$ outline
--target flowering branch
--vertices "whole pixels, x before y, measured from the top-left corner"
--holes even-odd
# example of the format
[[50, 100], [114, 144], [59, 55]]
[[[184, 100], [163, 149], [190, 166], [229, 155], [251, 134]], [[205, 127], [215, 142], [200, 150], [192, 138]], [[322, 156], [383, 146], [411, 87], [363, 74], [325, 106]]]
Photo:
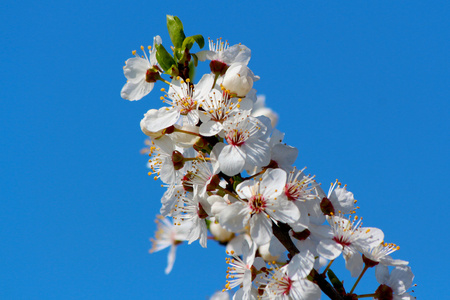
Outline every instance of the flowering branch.
[[[154, 179], [162, 181], [167, 189], [162, 198], [156, 237], [153, 241], [152, 253], [170, 247], [166, 274], [173, 268], [177, 246], [184, 242], [191, 243], [198, 240], [201, 246], [206, 248], [208, 241], [216, 241], [226, 246], [229, 268], [224, 292], [235, 289], [233, 299], [319, 299], [323, 292], [331, 299], [348, 300], [371, 296], [376, 299], [410, 298], [407, 288], [412, 285], [413, 275], [407, 261], [391, 259], [390, 254], [399, 249], [396, 245], [384, 243], [384, 234], [379, 228], [362, 226], [362, 218], [355, 216], [356, 211], [354, 195], [336, 180], [326, 193], [312, 176], [294, 166], [298, 152], [297, 148], [283, 143], [284, 134], [275, 128], [279, 116], [266, 106], [263, 99], [252, 86], [259, 79], [248, 66], [251, 55], [250, 49], [240, 43], [233, 46], [222, 40], [208, 40], [209, 50], [192, 52], [193, 45], [204, 47], [205, 41], [201, 35], [186, 36], [182, 22], [175, 16], [167, 16], [167, 26], [172, 44], [167, 52], [159, 36], [154, 37], [152, 46], [140, 56], [133, 50], [133, 57], [126, 61], [124, 72], [127, 82], [122, 89], [121, 96], [128, 100], [139, 100], [151, 92], [158, 80], [169, 84], [168, 90], [162, 88], [163, 96], [159, 97], [166, 106], [149, 110], [141, 121], [141, 130], [148, 136], [147, 147], [141, 152], [150, 154], [148, 166]], [[331, 263], [341, 255], [346, 261], [346, 267], [353, 277], [359, 276], [348, 294], [345, 290], [344, 285], [330, 269]], [[369, 267], [377, 267], [376, 280], [381, 284], [376, 291], [358, 295], [354, 292], [359, 281]], [[210, 73], [204, 74], [197, 82], [194, 77], [198, 62], [209, 61]]]

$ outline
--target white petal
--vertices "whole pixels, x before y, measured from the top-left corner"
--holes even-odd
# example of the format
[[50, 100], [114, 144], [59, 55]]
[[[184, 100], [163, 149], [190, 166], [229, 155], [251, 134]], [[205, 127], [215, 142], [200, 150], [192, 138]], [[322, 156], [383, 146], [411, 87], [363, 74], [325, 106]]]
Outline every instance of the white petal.
[[174, 245], [172, 245], [168, 255], [168, 262], [167, 266], [165, 270], [165, 274], [169, 274], [171, 271], [173, 267], [175, 261], [176, 253], [176, 246]]
[[363, 268], [364, 263], [363, 262], [361, 254], [358, 252], [348, 251], [348, 252], [344, 250], [345, 254], [344, 256], [346, 264], [346, 268], [350, 271], [352, 277], [357, 277], [361, 272]]
[[285, 171], [281, 169], [273, 169], [268, 172], [265, 172], [262, 178], [261, 185], [261, 186], [265, 188], [263, 192], [263, 196], [267, 198], [273, 198], [278, 196], [282, 194], [284, 186], [285, 186], [286, 182], [286, 178], [287, 176]]
[[218, 158], [220, 166], [221, 171], [225, 174], [229, 176], [233, 176], [243, 171], [245, 163], [246, 156], [244, 152], [238, 147], [230, 145], [226, 145], [222, 150]]
[[196, 53], [195, 54], [200, 61], [212, 60], [216, 59], [217, 55], [214, 51], [207, 50], [203, 50]]
[[171, 126], [175, 124], [179, 117], [179, 112], [175, 109], [163, 107], [158, 110], [152, 110], [147, 113], [143, 121], [144, 122], [144, 126], [148, 131], [155, 132], [166, 128]]
[[238, 232], [244, 228], [247, 225], [248, 219], [250, 216], [245, 204], [241, 202], [237, 202], [228, 206], [224, 209], [218, 214], [219, 218], [219, 222], [221, 226], [230, 231], [234, 232]]
[[139, 57], [135, 57], [128, 59], [124, 68], [124, 74], [128, 81], [134, 82], [138, 82], [145, 79], [146, 74], [147, 70], [151, 67], [149, 63], [146, 59]]
[[255, 185], [255, 181], [253, 180], [246, 180], [241, 183], [237, 185], [236, 190], [238, 194], [241, 199], [249, 199], [253, 196], [253, 192], [252, 190]]
[[[223, 129], [223, 125], [221, 123], [210, 120], [208, 120], [200, 125], [199, 133], [203, 136], [208, 136], [206, 137], [212, 136], [217, 134]], [[202, 113], [200, 113], [201, 115], [202, 117]]]
[[275, 220], [280, 221], [284, 223], [293, 223], [297, 221], [300, 217], [300, 212], [295, 204], [291, 201], [286, 200], [282, 199], [279, 199], [278, 205], [275, 205], [272, 210], [272, 208], [267, 209], [268, 214], [270, 214]]
[[278, 164], [280, 168], [286, 168], [293, 165], [295, 162], [298, 155], [298, 149], [294, 147], [283, 144], [278, 144], [273, 147], [271, 152], [272, 154], [272, 160], [276, 161]]
[[293, 257], [290, 263], [288, 264], [287, 269], [287, 274], [288, 274], [290, 278], [294, 278], [303, 279], [307, 277], [311, 271], [314, 265], [314, 260], [315, 262], [314, 255], [308, 250], [301, 252]]
[[141, 99], [145, 96], [150, 93], [154, 86], [154, 83], [148, 83], [143, 79], [140, 81], [134, 82], [130, 81], [125, 84], [121, 91], [121, 97], [124, 99], [132, 101], [140, 100]]
[[343, 247], [335, 242], [331, 240], [326, 239], [320, 241], [317, 247], [317, 252], [326, 259], [331, 260], [335, 259], [337, 257], [342, 253]]
[[263, 213], [259, 213], [252, 216], [249, 223], [250, 223], [250, 234], [254, 242], [258, 245], [262, 245], [270, 242], [270, 241], [272, 234], [272, 223], [270, 219], [264, 214]]
[[378, 283], [382, 284], [386, 284], [388, 282], [389, 278], [389, 271], [388, 267], [380, 264], [378, 264], [375, 269], [375, 275], [378, 282]]

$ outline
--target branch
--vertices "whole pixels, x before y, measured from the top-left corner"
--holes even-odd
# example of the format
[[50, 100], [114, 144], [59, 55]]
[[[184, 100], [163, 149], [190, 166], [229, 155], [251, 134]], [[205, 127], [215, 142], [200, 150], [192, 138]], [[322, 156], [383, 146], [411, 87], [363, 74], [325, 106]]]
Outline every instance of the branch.
[[[284, 223], [278, 222], [278, 225], [272, 222], [272, 230], [274, 235], [288, 251], [291, 258], [300, 252], [291, 239], [289, 235], [290, 226]], [[332, 300], [347, 300], [348, 298], [339, 294], [327, 280], [322, 276], [314, 269], [313, 269], [309, 275], [313, 278], [313, 282], [317, 284], [322, 291]]]

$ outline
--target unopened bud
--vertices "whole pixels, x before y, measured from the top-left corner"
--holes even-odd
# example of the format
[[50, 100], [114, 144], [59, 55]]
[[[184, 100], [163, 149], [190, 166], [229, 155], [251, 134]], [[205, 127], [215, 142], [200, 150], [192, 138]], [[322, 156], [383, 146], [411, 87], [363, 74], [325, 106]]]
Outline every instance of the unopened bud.
[[179, 151], [175, 150], [174, 150], [172, 154], [172, 159], [173, 165], [175, 170], [180, 170], [184, 165], [184, 158], [182, 154]]
[[213, 222], [211, 222], [209, 229], [211, 233], [215, 238], [218, 241], [222, 243], [224, 243], [228, 242], [234, 237], [234, 233], [228, 231], [221, 226], [220, 225], [220, 224]]
[[231, 94], [235, 94], [239, 96], [244, 97], [252, 89], [254, 81], [259, 79], [259, 77], [253, 75], [252, 71], [244, 64], [238, 63], [234, 63], [229, 67], [224, 76], [222, 84], [226, 90], [229, 90]]

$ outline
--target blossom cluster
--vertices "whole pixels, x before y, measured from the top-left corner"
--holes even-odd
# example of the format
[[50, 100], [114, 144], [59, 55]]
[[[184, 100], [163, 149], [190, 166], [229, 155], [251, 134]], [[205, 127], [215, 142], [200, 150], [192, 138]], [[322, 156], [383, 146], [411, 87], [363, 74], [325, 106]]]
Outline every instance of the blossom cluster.
[[[408, 262], [391, 258], [390, 254], [399, 249], [396, 245], [384, 242], [384, 234], [379, 228], [363, 227], [362, 218], [355, 215], [357, 208], [353, 193], [336, 180], [326, 193], [312, 175], [294, 166], [298, 153], [298, 148], [283, 143], [284, 133], [275, 128], [278, 116], [264, 105], [264, 98], [259, 96], [253, 86], [259, 78], [249, 67], [252, 50], [241, 44], [230, 46], [227, 41], [209, 39], [209, 49], [192, 53], [192, 45], [205, 46], [201, 35], [186, 37], [180, 19], [168, 15], [167, 24], [173, 45], [171, 54], [165, 49], [159, 36], [155, 37], [147, 55], [143, 46], [141, 57], [133, 50], [134, 56], [126, 61], [124, 72], [127, 82], [120, 93], [123, 98], [129, 100], [139, 100], [151, 92], [158, 81], [162, 81], [161, 95], [162, 107], [147, 111], [140, 123], [142, 131], [148, 136], [149, 174], [156, 180], [161, 180], [166, 190], [162, 198], [158, 227], [151, 252], [157, 251], [170, 247], [166, 272], [170, 272], [174, 264], [176, 247], [183, 242], [191, 243], [197, 241], [206, 249], [209, 238], [226, 246], [228, 269], [223, 291], [215, 295], [213, 299], [229, 299], [226, 290], [234, 290], [233, 299], [319, 299], [323, 293], [333, 300], [356, 295], [354, 291], [359, 280], [368, 268], [375, 267], [379, 288], [369, 294], [357, 296], [379, 299], [413, 299], [410, 293], [413, 277]], [[344, 258], [346, 267], [352, 276], [359, 277], [349, 292], [331, 270], [332, 262], [340, 256]], [[209, 62], [210, 72], [203, 75], [196, 83], [193, 73], [199, 61]]]

